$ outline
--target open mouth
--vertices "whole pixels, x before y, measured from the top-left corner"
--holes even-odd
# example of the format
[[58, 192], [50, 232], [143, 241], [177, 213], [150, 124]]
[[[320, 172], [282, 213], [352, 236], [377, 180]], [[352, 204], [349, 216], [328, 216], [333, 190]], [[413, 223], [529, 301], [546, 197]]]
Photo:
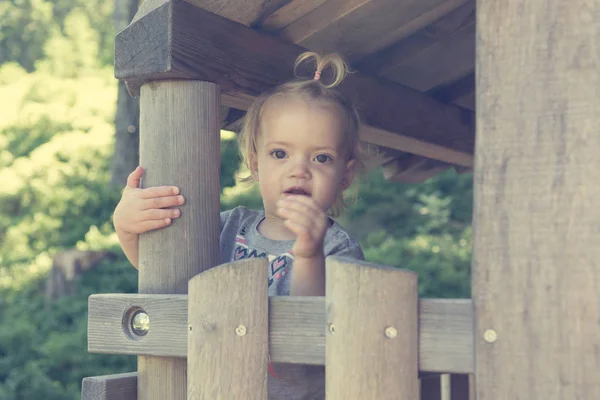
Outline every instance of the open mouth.
[[303, 189], [298, 187], [294, 187], [285, 191], [284, 193], [288, 195], [299, 195], [310, 196], [310, 193]]

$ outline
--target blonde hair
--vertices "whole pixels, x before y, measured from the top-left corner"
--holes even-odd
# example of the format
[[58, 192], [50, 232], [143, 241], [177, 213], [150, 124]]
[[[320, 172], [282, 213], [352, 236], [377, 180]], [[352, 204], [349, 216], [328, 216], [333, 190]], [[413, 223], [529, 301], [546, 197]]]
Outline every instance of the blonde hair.
[[[356, 168], [362, 168], [363, 162], [359, 133], [360, 119], [358, 113], [350, 100], [335, 89], [343, 80], [349, 72], [348, 66], [339, 54], [329, 54], [323, 55], [313, 52], [305, 52], [298, 56], [294, 66], [296, 79], [278, 86], [258, 96], [248, 110], [244, 118], [242, 128], [238, 138], [240, 154], [244, 166], [250, 171], [251, 156], [257, 152], [257, 143], [260, 132], [260, 125], [261, 119], [271, 99], [277, 96], [295, 95], [300, 96], [313, 100], [323, 101], [338, 107], [344, 121], [344, 132], [346, 139], [349, 160], [355, 160]], [[301, 63], [313, 61], [314, 75], [309, 78], [302, 78], [297, 75], [297, 70]], [[347, 205], [342, 192], [329, 211], [331, 216], [338, 216], [340, 212]], [[327, 71], [331, 71], [329, 82], [325, 83], [320, 74]], [[240, 182], [253, 182], [253, 176], [239, 177]]]

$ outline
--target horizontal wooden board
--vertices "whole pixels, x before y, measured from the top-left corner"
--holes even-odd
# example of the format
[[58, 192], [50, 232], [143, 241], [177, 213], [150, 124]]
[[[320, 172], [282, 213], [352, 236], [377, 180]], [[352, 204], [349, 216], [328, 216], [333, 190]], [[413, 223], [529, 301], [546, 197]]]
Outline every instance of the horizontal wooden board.
[[[187, 357], [188, 313], [187, 295], [98, 294], [90, 296], [88, 319], [88, 352], [99, 353]], [[473, 319], [472, 304], [470, 300], [421, 299], [420, 303], [419, 320], [419, 367], [421, 371], [465, 373], [473, 373]], [[325, 297], [270, 297], [269, 302], [269, 341], [272, 361], [320, 365], [325, 365], [325, 334], [326, 328]], [[136, 337], [130, 333], [127, 321], [123, 322], [125, 313], [132, 308], [140, 308], [148, 313], [150, 320], [150, 330], [144, 337]]]

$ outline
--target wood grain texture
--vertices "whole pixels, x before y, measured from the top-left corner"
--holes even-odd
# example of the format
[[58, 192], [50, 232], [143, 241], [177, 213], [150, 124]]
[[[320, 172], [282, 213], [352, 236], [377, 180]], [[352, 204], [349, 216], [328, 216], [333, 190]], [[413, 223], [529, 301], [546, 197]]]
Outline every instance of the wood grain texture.
[[355, 61], [386, 47], [403, 38], [419, 30], [465, 3], [468, 0], [408, 0], [400, 2], [396, 0], [330, 0], [306, 15], [293, 22], [280, 32], [281, 36], [292, 42], [315, 51], [338, 52], [342, 54], [351, 61]]
[[[182, 294], [187, 292], [188, 280], [202, 271], [217, 266], [220, 258], [219, 236], [220, 184], [220, 107], [219, 88], [212, 83], [193, 81], [162, 81], [144, 85], [141, 89], [140, 108], [140, 164], [145, 170], [142, 182], [144, 188], [163, 185], [175, 185], [186, 198], [186, 203], [179, 207], [182, 215], [166, 228], [147, 232], [139, 236], [139, 293]], [[181, 400], [186, 398], [186, 364], [185, 359], [145, 357], [138, 357], [138, 388], [139, 398], [144, 400], [165, 399]]]
[[101, 376], [89, 377], [84, 378], [82, 382], [82, 393], [81, 400], [133, 400], [137, 399], [137, 372], [127, 373]]
[[417, 276], [414, 272], [340, 258], [328, 257], [326, 268], [326, 303], [328, 332], [326, 336], [326, 396], [328, 400], [355, 399], [417, 399], [419, 391], [418, 378], [418, 305]]
[[473, 292], [476, 320], [476, 380], [478, 400], [507, 399], [600, 399], [600, 214], [598, 206], [600, 195], [600, 136], [598, 130], [600, 123], [600, 4], [594, 0], [553, 1], [532, 0], [525, 2], [503, 2], [477, 1], [477, 147], [474, 179]]
[[448, 36], [424, 48], [414, 55], [389, 68], [384, 74], [385, 77], [412, 88], [425, 92], [442, 85], [451, 83], [463, 77], [473, 71], [475, 62], [475, 26], [474, 22], [464, 27], [454, 34]]
[[266, 259], [255, 258], [222, 265], [198, 275], [189, 281], [188, 309], [193, 311], [188, 314], [188, 400], [240, 399], [259, 400], [267, 398], [267, 365], [269, 360], [268, 331], [268, 264]]
[[[88, 312], [88, 351], [93, 353], [130, 354], [181, 357], [187, 357], [187, 338], [188, 302], [187, 295], [100, 294], [90, 296]], [[472, 302], [468, 300], [422, 299], [419, 303], [419, 367], [420, 371], [467, 373], [474, 372], [473, 355], [473, 321]], [[269, 297], [269, 339], [272, 361], [279, 362], [325, 365], [325, 330], [326, 322], [324, 297], [286, 297]], [[132, 307], [146, 310], [150, 319], [150, 332], [141, 338], [133, 339], [123, 331], [123, 314]]]
[[282, 29], [301, 17], [316, 9], [328, 0], [293, 0], [273, 13], [267, 16], [261, 24], [261, 28], [267, 31], [277, 31]]
[[[292, 78], [294, 61], [303, 48], [282, 41], [268, 34], [262, 34], [252, 29], [207, 12], [185, 2], [174, 2], [155, 9], [117, 35], [115, 42], [115, 75], [134, 86], [157, 79], [197, 79], [218, 84], [228, 101], [226, 105], [238, 108], [248, 103], [251, 98], [275, 86]], [[413, 139], [404, 141], [411, 148], [402, 150], [448, 162], [456, 157], [439, 151], [447, 148], [471, 159], [474, 146], [474, 118], [473, 113], [452, 105], [446, 105], [424, 94], [397, 84], [368, 76], [357, 72], [350, 75], [338, 89], [353, 100], [360, 112], [364, 125], [403, 137]], [[241, 97], [239, 104], [233, 105], [237, 97]], [[431, 149], [427, 145], [438, 146]], [[312, 75], [305, 71], [306, 76]]]

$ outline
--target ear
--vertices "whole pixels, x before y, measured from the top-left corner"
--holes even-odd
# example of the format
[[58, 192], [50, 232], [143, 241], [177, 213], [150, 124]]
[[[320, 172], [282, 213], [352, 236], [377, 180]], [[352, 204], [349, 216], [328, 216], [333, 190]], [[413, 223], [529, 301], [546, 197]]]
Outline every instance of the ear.
[[343, 176], [342, 183], [343, 190], [345, 190], [352, 184], [356, 171], [356, 160], [354, 159], [347, 162], [346, 165]]
[[257, 182], [259, 181], [258, 165], [256, 153], [252, 153], [250, 156], [249, 162], [250, 168], [250, 172], [254, 180]]

